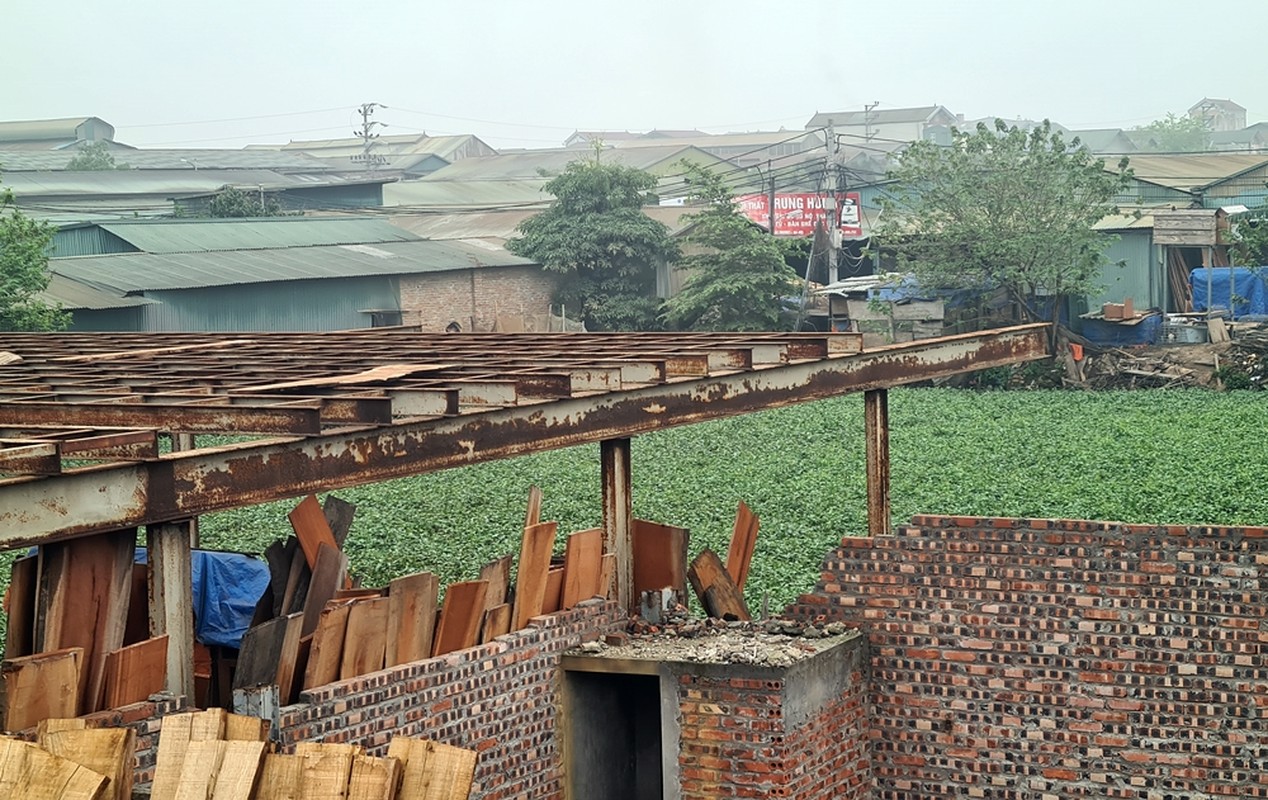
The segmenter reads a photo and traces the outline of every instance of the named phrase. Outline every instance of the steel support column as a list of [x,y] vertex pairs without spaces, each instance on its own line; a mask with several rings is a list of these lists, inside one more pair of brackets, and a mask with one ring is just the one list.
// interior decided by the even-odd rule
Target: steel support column
[[603,522],[605,551],[615,554],[615,565],[612,596],[627,610],[634,610],[637,600],[633,594],[631,458],[631,440],[627,438],[602,440],[601,446],[602,496]]
[[891,534],[889,429],[887,389],[874,389],[864,392],[865,426],[868,530],[870,536],[881,536]]
[[189,519],[147,526],[147,535],[149,570],[149,601],[150,631],[152,636],[168,635],[166,692],[185,697],[188,705],[195,705],[193,650],[194,640],[193,600],[192,596],[191,527]]

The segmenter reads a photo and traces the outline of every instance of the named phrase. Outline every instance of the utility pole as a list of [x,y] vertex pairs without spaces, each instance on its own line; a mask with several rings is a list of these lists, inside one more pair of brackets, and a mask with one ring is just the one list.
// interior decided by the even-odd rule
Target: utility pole
[[770,183],[768,191],[768,205],[769,231],[771,236],[775,236],[776,213],[775,209],[776,197],[776,188],[774,172],[773,172],[771,159],[768,159],[767,166],[767,172],[770,179]]
[[362,126],[360,130],[353,131],[353,135],[362,140],[362,153],[352,157],[354,161],[362,161],[371,169],[386,163],[386,158],[371,153],[372,146],[379,136],[374,130],[378,127],[386,127],[386,123],[378,122],[371,119],[376,109],[388,107],[379,103],[373,102],[362,104],[358,110],[362,118]]
[[880,104],[880,101],[874,101],[870,104],[865,104],[864,108],[865,112],[864,120],[865,122],[865,141],[870,142],[873,136],[872,128],[871,124],[872,120],[871,112]]

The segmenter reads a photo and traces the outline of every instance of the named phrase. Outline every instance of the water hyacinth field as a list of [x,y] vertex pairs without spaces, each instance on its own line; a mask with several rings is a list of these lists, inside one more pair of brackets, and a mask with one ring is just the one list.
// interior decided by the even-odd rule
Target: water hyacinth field
[[[1262,445],[1268,401],[1261,393],[1190,390],[1085,393],[1068,391],[988,392],[923,388],[890,391],[892,503],[896,524],[918,513],[1109,519],[1135,522],[1268,525],[1268,458]],[[840,538],[866,530],[862,397],[848,397],[640,436],[633,441],[634,512],[639,517],[690,528],[693,554],[706,544],[724,554],[738,500],[746,500],[762,522],[746,595],[755,609],[765,594],[775,610],[814,585],[823,556]],[[421,570],[438,572],[443,582],[474,577],[481,563],[517,550],[528,488],[535,483],[544,490],[543,519],[557,519],[562,533],[600,524],[599,449],[596,444],[337,492],[359,508],[346,549],[353,568],[368,585],[380,585],[395,576]],[[289,501],[203,517],[200,528],[204,547],[256,552],[288,532]]]

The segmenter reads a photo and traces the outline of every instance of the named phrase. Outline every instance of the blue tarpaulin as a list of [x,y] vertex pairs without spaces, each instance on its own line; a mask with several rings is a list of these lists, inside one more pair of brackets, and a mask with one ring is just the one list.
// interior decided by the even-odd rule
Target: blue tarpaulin
[[1094,318],[1083,318],[1081,335],[1094,345],[1116,347],[1126,347],[1140,345],[1150,345],[1157,342],[1161,333],[1163,317],[1157,313],[1151,313],[1133,324],[1128,324]]
[[[239,553],[196,550],[192,552],[192,581],[196,639],[204,644],[238,648],[254,614],[255,606],[269,584],[270,576],[268,566],[258,559]],[[136,548],[136,563],[147,563],[147,552],[145,548]]]
[[[1268,315],[1268,287],[1265,283],[1268,267],[1205,267],[1192,270],[1190,276],[1194,311],[1230,310],[1230,272],[1232,279],[1232,291],[1237,302],[1231,307],[1233,318],[1240,318],[1249,315]],[[1208,299],[1208,278],[1210,282],[1210,296]]]

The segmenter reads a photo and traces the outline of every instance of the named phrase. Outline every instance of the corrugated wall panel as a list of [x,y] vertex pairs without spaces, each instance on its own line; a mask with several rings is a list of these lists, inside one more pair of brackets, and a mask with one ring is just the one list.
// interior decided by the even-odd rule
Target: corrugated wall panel
[[[1143,310],[1150,307],[1161,305],[1161,271],[1157,264],[1150,230],[1121,231],[1117,241],[1112,242],[1104,252],[1111,263],[1105,266],[1096,284],[1104,288],[1101,292],[1088,296],[1089,309],[1095,309],[1105,302],[1122,302],[1127,296],[1132,298],[1136,309]],[[1121,261],[1125,263],[1121,267],[1116,264]],[[1156,273],[1151,280],[1151,272]]]
[[89,226],[65,229],[56,231],[53,238],[51,257],[61,257],[101,255],[115,253],[135,252],[139,250],[119,237],[95,226]]
[[145,292],[160,303],[142,308],[145,330],[156,331],[320,331],[371,327],[370,315],[361,311],[371,309],[395,309],[399,307],[399,295],[395,281],[386,277],[369,277],[251,284],[196,289]]

